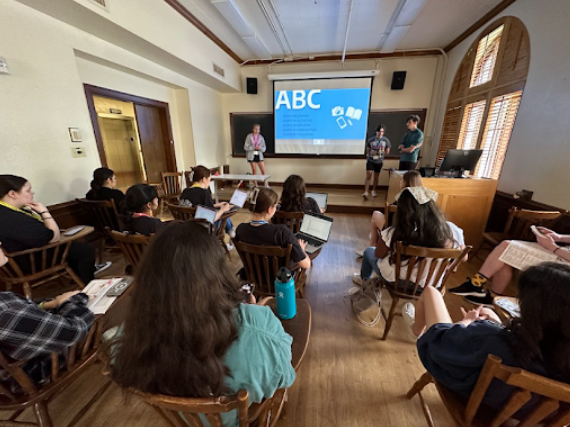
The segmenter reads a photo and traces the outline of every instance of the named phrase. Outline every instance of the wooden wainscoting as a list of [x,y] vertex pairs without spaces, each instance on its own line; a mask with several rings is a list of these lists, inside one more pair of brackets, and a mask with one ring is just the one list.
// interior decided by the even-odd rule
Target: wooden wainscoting
[[66,202],[49,206],[48,208],[54,219],[62,230],[63,229],[70,228],[77,225],[94,225],[91,216],[74,200],[72,201]]

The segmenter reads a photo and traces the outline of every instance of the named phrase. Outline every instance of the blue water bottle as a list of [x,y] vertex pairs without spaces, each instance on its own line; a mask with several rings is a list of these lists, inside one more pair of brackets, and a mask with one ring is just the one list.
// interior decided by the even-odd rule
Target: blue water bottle
[[296,314],[296,305],[295,284],[291,272],[285,267],[281,267],[276,276],[275,283],[275,288],[277,303],[277,314],[281,319],[286,320],[293,318]]

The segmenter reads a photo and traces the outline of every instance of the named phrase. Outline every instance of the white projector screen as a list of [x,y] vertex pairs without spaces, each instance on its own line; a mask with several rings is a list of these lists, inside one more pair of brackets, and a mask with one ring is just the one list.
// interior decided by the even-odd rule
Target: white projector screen
[[363,78],[342,78],[274,81],[274,90],[275,154],[339,155],[364,155],[372,81],[371,76]]

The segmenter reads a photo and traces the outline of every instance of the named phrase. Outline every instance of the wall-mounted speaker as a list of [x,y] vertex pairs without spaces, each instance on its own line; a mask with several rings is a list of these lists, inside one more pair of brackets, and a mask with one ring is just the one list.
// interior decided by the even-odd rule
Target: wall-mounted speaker
[[258,92],[258,87],[257,78],[248,78],[250,77],[246,78],[246,88],[247,94],[257,94]]
[[404,87],[405,82],[407,73],[407,71],[394,71],[391,86],[392,91],[393,90],[402,90]]

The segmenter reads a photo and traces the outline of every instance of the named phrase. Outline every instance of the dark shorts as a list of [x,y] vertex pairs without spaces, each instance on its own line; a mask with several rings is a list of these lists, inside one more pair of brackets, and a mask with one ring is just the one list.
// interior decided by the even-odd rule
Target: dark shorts
[[404,161],[400,160],[399,165],[399,170],[406,170],[410,171],[411,170],[416,170],[418,162],[417,161],[415,162]]
[[260,160],[260,156],[259,155],[255,155],[253,159],[254,160],[248,160],[249,163],[257,163],[263,160]]
[[367,159],[366,166],[366,170],[369,171],[373,170],[375,174],[376,173],[380,173],[382,168],[383,164],[382,162],[378,163],[375,163]]

